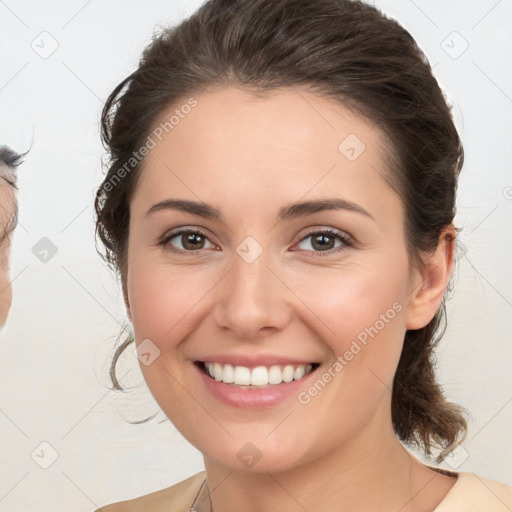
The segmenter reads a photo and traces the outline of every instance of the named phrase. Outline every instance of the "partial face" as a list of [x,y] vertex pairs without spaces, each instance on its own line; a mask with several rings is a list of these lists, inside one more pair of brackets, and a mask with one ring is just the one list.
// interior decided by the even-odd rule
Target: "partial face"
[[[133,325],[144,377],[159,405],[184,436],[208,458],[228,467],[249,471],[281,471],[304,464],[334,450],[342,450],[345,443],[371,428],[380,434],[391,429],[390,403],[393,377],[398,364],[407,323],[411,285],[403,228],[402,202],[381,176],[384,172],[380,134],[375,127],[331,101],[285,89],[262,99],[235,88],[213,90],[195,97],[197,104],[149,153],[130,207],[127,289]],[[205,203],[217,210],[223,220],[204,215],[205,209],[172,208],[168,202],[176,200]],[[291,204],[326,200],[338,200],[340,209],[288,208]],[[252,469],[249,457],[261,457]],[[167,121],[178,105],[161,117]],[[216,378],[207,375],[208,362]]]
[[[9,262],[11,242],[12,235],[10,234],[0,241],[0,329],[4,326],[9,312],[12,301],[12,290],[9,272]],[[11,186],[2,179],[0,179],[0,235],[5,233],[6,227],[10,225],[13,216],[15,212],[15,199],[14,192]]]

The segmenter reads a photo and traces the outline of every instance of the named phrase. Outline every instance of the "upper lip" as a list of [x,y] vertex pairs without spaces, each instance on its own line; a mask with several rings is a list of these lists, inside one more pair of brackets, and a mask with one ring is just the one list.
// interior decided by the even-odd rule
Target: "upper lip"
[[296,366],[301,365],[313,364],[317,361],[311,360],[299,359],[290,357],[265,354],[261,355],[224,354],[219,354],[215,355],[205,356],[197,361],[214,363],[215,362],[222,364],[230,364],[234,366],[243,366],[251,368],[261,366],[286,365],[292,365]]

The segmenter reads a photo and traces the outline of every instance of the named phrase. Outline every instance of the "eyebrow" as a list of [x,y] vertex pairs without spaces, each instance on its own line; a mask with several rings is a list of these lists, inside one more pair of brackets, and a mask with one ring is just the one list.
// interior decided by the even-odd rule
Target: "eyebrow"
[[[281,208],[278,215],[278,221],[289,220],[313,214],[321,211],[332,210],[347,210],[362,214],[374,220],[373,216],[359,205],[339,198],[328,198],[319,200],[306,201],[290,204]],[[206,203],[188,200],[172,199],[168,199],[152,205],[146,213],[146,217],[155,212],[168,209],[181,211],[200,216],[204,218],[224,222],[222,214],[219,208],[214,207]]]

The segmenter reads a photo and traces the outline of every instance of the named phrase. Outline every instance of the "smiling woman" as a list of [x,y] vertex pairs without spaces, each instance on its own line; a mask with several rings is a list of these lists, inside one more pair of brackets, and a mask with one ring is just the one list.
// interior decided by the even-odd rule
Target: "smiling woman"
[[162,31],[145,50],[138,69],[117,86],[102,111],[103,138],[111,157],[107,174],[96,196],[97,232],[106,249],[104,257],[119,273],[133,334],[118,347],[110,369],[115,388],[122,389],[115,375],[116,359],[129,344],[136,343],[144,379],[160,407],[186,439],[202,452],[206,470],[162,491],[105,507],[101,510],[277,511],[342,510],[416,511],[500,511],[512,506],[512,489],[503,483],[423,464],[402,443],[415,445],[440,462],[456,449],[467,432],[463,408],[447,401],[435,378],[433,352],[443,332],[444,294],[450,283],[457,229],[453,225],[457,179],[463,163],[463,150],[448,107],[425,56],[405,29],[370,5],[350,0],[211,0],[178,26]]

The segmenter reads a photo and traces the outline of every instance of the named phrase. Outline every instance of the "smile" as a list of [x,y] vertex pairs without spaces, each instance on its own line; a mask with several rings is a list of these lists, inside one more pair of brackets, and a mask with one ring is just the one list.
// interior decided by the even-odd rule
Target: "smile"
[[208,362],[198,361],[197,363],[201,370],[213,380],[238,387],[242,387],[246,389],[259,389],[283,384],[299,380],[306,376],[318,367],[318,363],[294,365],[290,364],[286,365],[259,366],[251,368],[245,366],[217,363],[219,362]]

